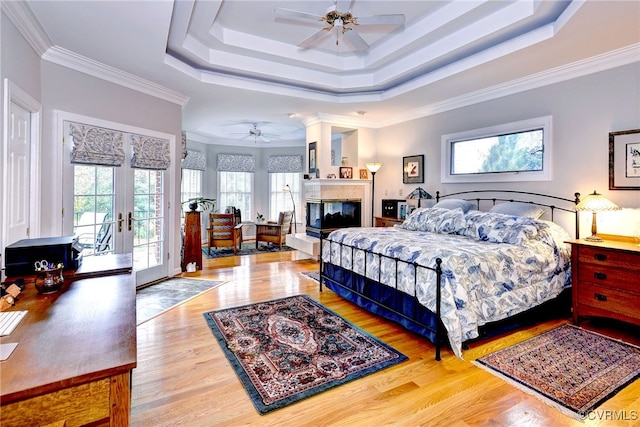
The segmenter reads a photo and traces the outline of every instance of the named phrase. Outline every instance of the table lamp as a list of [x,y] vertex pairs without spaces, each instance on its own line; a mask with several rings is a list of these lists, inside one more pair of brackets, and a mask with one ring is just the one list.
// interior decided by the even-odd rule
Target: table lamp
[[406,198],[408,200],[413,199],[417,199],[418,201],[417,207],[420,208],[420,203],[421,199],[432,199],[433,197],[425,190],[420,187],[418,187],[408,194]]
[[592,235],[584,239],[588,241],[601,242],[604,240],[597,236],[597,226],[596,213],[600,211],[611,211],[620,210],[621,208],[595,191],[591,194],[587,195],[584,199],[580,201],[576,207],[576,211],[592,211],[592,225],[591,229]]
[[375,175],[377,171],[381,168],[383,164],[379,162],[368,162],[370,163],[365,163],[365,167],[371,172],[372,176],[372,186],[371,209],[372,227],[374,222],[374,210],[375,188]]

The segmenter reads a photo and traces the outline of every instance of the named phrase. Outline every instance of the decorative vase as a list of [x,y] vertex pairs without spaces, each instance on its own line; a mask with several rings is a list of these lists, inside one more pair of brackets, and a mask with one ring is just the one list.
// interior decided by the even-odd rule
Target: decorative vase
[[41,271],[36,271],[36,275],[34,284],[37,290],[41,294],[47,294],[56,292],[62,287],[64,280],[62,272],[63,268],[59,266],[59,268],[40,270]]

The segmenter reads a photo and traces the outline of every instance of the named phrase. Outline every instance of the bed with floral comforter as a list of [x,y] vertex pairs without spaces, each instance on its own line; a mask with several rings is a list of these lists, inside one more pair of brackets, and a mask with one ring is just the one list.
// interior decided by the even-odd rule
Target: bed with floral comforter
[[462,342],[479,336],[479,327],[523,312],[555,298],[571,284],[570,263],[570,247],[564,242],[570,238],[567,232],[555,223],[531,218],[471,210],[466,213],[459,209],[435,209],[417,209],[400,225],[390,228],[351,228],[335,230],[323,240],[321,257],[323,278],[326,286],[336,291],[341,274],[330,273],[337,270],[350,271],[367,281],[375,282],[411,296],[432,313],[436,313],[436,272],[432,269],[439,257],[442,261],[442,268],[440,316],[453,352],[462,358]]

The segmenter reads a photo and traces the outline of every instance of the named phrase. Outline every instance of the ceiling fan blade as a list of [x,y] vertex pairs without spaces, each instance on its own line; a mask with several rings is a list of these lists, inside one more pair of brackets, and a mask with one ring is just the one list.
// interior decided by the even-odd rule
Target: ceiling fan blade
[[313,34],[313,35],[299,43],[298,44],[297,46],[302,48],[306,48],[310,47],[314,45],[320,40],[327,35],[331,33],[330,28],[331,27],[327,27]]
[[347,9],[347,11],[348,13],[352,13],[353,6],[355,2],[355,0],[351,0],[349,5]]
[[263,142],[267,143],[270,142],[270,139],[267,138],[263,135],[261,135],[257,138]]
[[274,16],[276,20],[278,19],[291,20],[305,22],[311,22],[322,23],[324,17],[322,16],[312,14],[293,10],[284,8],[274,8]]
[[402,14],[391,14],[387,15],[377,15],[357,17],[357,25],[400,25],[404,24],[405,20],[405,16]]
[[344,37],[348,42],[352,44],[354,48],[358,51],[365,51],[370,47],[361,36],[354,30],[350,30],[343,33]]

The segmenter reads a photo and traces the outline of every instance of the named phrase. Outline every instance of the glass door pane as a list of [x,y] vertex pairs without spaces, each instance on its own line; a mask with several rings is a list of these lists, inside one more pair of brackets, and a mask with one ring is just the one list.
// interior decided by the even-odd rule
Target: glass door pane
[[73,234],[79,237],[79,242],[82,246],[82,256],[102,255],[115,252],[113,234],[115,227],[114,216],[114,168],[104,166],[74,165],[74,199]]
[[131,221],[133,225],[133,255],[134,269],[138,272],[163,265],[164,229],[163,207],[163,171],[134,169],[134,191],[133,200],[134,206]]

